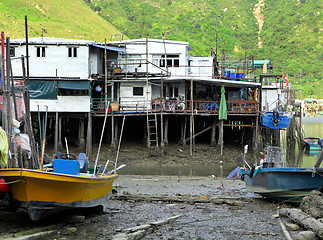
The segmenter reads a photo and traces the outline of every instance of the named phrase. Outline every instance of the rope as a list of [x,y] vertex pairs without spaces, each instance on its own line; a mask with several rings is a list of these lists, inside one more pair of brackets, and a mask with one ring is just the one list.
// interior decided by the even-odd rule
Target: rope
[[321,174],[315,170],[317,169],[315,168],[313,168],[312,177],[315,177],[315,173],[316,174],[320,176],[323,176],[323,174]]
[[22,181],[23,183],[23,180],[18,180],[10,182],[0,183],[0,185],[4,184],[2,185],[9,184],[7,185],[12,184]]
[[[290,197],[290,198],[284,201],[279,202],[278,205],[279,205],[283,204],[287,202],[287,203],[296,198],[300,198],[304,196],[293,196],[295,197]],[[320,186],[319,188],[313,189],[318,191],[322,188]]]

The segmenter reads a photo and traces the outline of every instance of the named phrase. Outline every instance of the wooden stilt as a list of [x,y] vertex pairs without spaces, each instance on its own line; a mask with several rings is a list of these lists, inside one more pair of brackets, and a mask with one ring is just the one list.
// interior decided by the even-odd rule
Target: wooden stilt
[[167,146],[168,144],[168,131],[169,117],[167,116],[165,117],[164,132],[164,146]]
[[164,146],[165,148],[164,139],[164,129],[163,131],[164,127],[164,123],[163,119],[164,119],[162,112],[160,116],[161,122],[161,128],[160,126],[161,132],[160,130],[161,136],[161,151],[163,156],[164,154],[164,149],[165,151]]
[[92,153],[92,117],[91,113],[88,113],[88,118],[87,135],[87,149],[86,153],[89,159],[90,157],[91,159]]
[[219,137],[218,144],[220,145],[221,149],[221,155],[223,155],[223,120],[220,120],[219,131]]
[[54,153],[57,153],[58,149],[58,122],[59,124],[58,117],[59,115],[57,111],[55,114],[55,125],[54,140]]
[[62,140],[62,117],[58,115],[59,122],[58,133],[58,150],[61,151],[62,151],[63,147]]
[[216,140],[215,136],[216,130],[216,118],[214,118],[212,126],[211,139],[211,145],[213,148],[216,144]]
[[83,118],[80,118],[79,136],[79,149],[82,153],[84,150],[85,146],[84,131],[84,120],[86,120],[82,117]]
[[190,125],[190,156],[194,155],[193,154],[193,136],[194,132],[193,127],[193,116],[194,118],[193,113],[194,115],[193,110],[193,79],[191,79],[190,96],[191,94],[191,108]]
[[[115,136],[114,137],[114,146],[116,146],[118,145],[118,141],[119,137],[118,139],[119,133],[119,118],[115,118],[114,128],[114,132]],[[116,151],[116,147],[115,148]]]
[[186,140],[185,142],[187,127],[187,118],[188,117],[184,116],[184,121],[183,132],[182,145],[185,146],[186,146]]
[[115,151],[116,150],[115,139],[115,125],[114,127],[115,123],[114,115],[112,112],[111,119],[111,143],[110,148],[111,146],[112,151]]
[[193,115],[191,115],[190,118],[190,156],[194,155],[193,154]]

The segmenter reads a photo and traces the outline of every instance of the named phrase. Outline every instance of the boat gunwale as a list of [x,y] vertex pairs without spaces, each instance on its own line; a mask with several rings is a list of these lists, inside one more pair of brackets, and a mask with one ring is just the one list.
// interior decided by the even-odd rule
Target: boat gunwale
[[[5,177],[26,177],[42,179],[51,180],[57,180],[64,181],[69,180],[67,179],[74,180],[76,182],[79,180],[87,181],[86,180],[93,182],[94,181],[104,182],[117,179],[119,175],[115,174],[107,176],[101,176],[97,177],[80,175],[75,175],[59,173],[43,171],[36,169],[7,168],[5,169],[0,169],[0,176]],[[12,174],[11,174],[7,174],[3,175],[4,172],[12,172]],[[13,174],[14,173],[19,173],[19,175],[17,174]],[[62,179],[57,179],[57,177],[61,178]]]
[[[299,168],[295,167],[289,168],[290,167],[285,167],[283,168],[261,168],[259,172],[258,173],[276,172],[291,173],[304,173],[313,172],[314,169],[315,171],[316,172],[323,172],[323,168]],[[251,171],[249,170],[248,171],[247,169],[246,174]]]

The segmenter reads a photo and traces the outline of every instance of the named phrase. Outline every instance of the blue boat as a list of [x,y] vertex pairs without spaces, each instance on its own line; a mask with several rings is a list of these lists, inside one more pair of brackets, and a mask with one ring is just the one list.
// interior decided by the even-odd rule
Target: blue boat
[[245,182],[247,190],[248,190],[261,195],[267,198],[288,203],[296,204],[300,204],[304,196],[308,195],[311,191],[315,190],[323,192],[323,168],[319,167],[323,158],[323,150],[320,154],[316,164],[313,168],[302,168],[286,167],[285,165],[284,152],[282,148],[278,147],[267,147],[265,159],[261,161],[261,165],[257,167],[253,166],[250,170],[240,170],[240,176]]
[[287,114],[283,112],[279,112],[276,108],[273,112],[267,112],[263,113],[262,118],[262,125],[263,125],[272,129],[280,129],[287,128],[289,125],[292,115]]
[[302,140],[305,142],[306,149],[310,151],[311,152],[317,152],[321,151],[323,143],[323,139],[321,139],[317,137],[306,137]]

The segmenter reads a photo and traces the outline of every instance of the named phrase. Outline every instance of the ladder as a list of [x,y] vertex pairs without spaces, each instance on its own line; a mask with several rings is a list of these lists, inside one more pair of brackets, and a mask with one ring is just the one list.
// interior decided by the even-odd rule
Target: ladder
[[159,147],[158,143],[158,139],[157,122],[157,113],[150,115],[147,113],[147,137],[148,149],[149,149],[151,154],[157,154],[158,148]]

